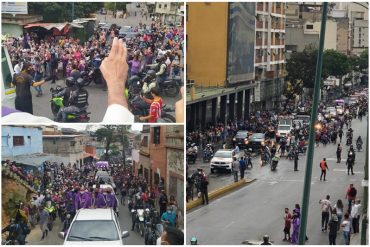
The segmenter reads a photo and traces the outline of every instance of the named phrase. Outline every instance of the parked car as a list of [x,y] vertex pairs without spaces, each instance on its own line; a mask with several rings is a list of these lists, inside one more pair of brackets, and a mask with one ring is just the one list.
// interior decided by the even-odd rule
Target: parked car
[[248,144],[248,148],[251,148],[253,151],[260,150],[262,146],[263,146],[267,143],[266,138],[264,133],[254,133],[254,134],[250,136]]
[[63,232],[59,232],[58,236],[64,240],[64,245],[81,245],[85,244],[92,245],[123,245],[123,238],[127,238],[130,232],[126,231],[121,232],[120,224],[116,215],[112,208],[99,208],[97,209],[82,209],[78,210],[66,234]]
[[237,132],[233,139],[233,144],[239,146],[239,148],[245,148],[247,146],[248,142],[249,132],[244,130],[241,130]]
[[232,170],[232,164],[235,153],[233,150],[229,149],[219,149],[214,155],[210,162],[210,169],[212,174],[214,171],[215,170],[225,170],[229,172],[233,171]]

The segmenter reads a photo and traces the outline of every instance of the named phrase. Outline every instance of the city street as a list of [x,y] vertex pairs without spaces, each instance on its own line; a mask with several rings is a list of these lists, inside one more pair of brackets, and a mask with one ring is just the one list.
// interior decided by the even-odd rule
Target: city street
[[[298,172],[293,172],[293,162],[282,158],[275,172],[271,172],[268,166],[263,167],[255,166],[246,177],[257,178],[257,181],[232,193],[210,202],[209,206],[203,206],[187,214],[187,244],[192,236],[196,236],[199,244],[240,244],[246,240],[262,240],[263,235],[268,234],[275,244],[288,244],[282,241],[284,224],[283,216],[285,207],[289,207],[290,213],[296,203],[301,204],[302,198],[306,156],[300,156]],[[328,244],[328,234],[321,232],[321,209],[319,201],[329,194],[334,205],[338,199],[342,199],[346,209],[348,204],[345,198],[346,191],[350,183],[353,183],[358,192],[358,198],[362,199],[363,193],[361,182],[364,175],[363,168],[365,160],[365,151],[357,152],[354,170],[355,175],[347,175],[345,162],[348,146],[343,147],[341,164],[336,164],[336,145],[329,144],[324,148],[321,143],[319,148],[315,148],[311,189],[310,203],[308,216],[307,235],[309,239],[308,244],[316,245]],[[353,120],[354,139],[361,135],[365,139],[366,120]],[[326,183],[319,180],[320,172],[319,163],[326,156],[329,169]],[[226,181],[233,180],[230,174],[216,175]],[[338,233],[337,244],[342,244],[343,239],[342,232]],[[212,191],[212,184],[216,179],[211,174],[209,191]],[[346,144],[342,139],[342,145]]]
[[[53,229],[49,234],[44,240],[40,241],[42,233],[38,225],[33,231],[32,229],[31,233],[27,237],[26,241],[27,241],[29,245],[63,245],[63,240],[58,237],[58,233],[61,231],[62,225],[59,219],[57,219]],[[119,214],[120,226],[122,231],[129,231],[130,235],[129,237],[124,239],[124,245],[144,245],[144,238],[141,237],[137,229],[135,231],[131,231],[131,222],[132,222],[130,213],[128,212],[127,203],[126,199],[126,206],[120,205],[119,208]],[[120,200],[120,198],[117,199]]]

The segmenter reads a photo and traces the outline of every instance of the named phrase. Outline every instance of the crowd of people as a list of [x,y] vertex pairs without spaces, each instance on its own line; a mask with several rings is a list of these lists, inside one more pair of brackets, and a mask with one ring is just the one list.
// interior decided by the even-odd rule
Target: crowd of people
[[[99,169],[93,163],[77,164],[66,164],[54,162],[44,162],[42,171],[37,174],[23,171],[22,176],[37,193],[31,194],[31,201],[19,201],[13,214],[9,226],[3,229],[3,233],[8,232],[7,241],[18,241],[19,244],[25,244],[27,234],[39,224],[42,232],[41,241],[47,237],[49,232],[52,231],[55,220],[59,217],[62,227],[62,231],[66,233],[77,211],[83,208],[112,208],[118,214],[118,209],[120,205],[126,205],[132,209],[142,208],[159,209],[159,223],[175,228],[179,227],[178,206],[175,197],[171,194],[168,198],[164,187],[163,181],[152,188],[142,176],[133,174],[132,167],[122,165],[123,162],[113,164],[108,168],[105,169],[113,179],[114,186],[101,186],[108,182],[94,178],[96,173]],[[15,162],[5,161],[11,165],[11,169],[19,175],[22,168],[13,169],[17,166]],[[135,220],[134,214],[132,215],[132,230],[134,230]],[[18,228],[16,225],[23,226]],[[132,214],[131,210],[128,213]],[[24,227],[27,231],[23,230]]]
[[[31,86],[37,91],[36,98],[43,95],[42,85],[48,81],[55,83],[57,79],[73,78],[75,82],[79,77],[85,80],[92,71],[95,83],[100,84],[107,90],[106,74],[102,73],[100,69],[103,60],[108,57],[115,37],[121,37],[119,25],[113,24],[107,29],[98,26],[95,32],[86,42],[82,42],[78,39],[69,35],[57,37],[51,35],[43,36],[36,32],[27,32],[19,37],[10,37],[2,41],[2,45],[7,48],[15,74],[11,83],[16,86],[16,93],[15,106],[17,110],[33,114]],[[122,84],[131,77],[151,70],[155,72],[156,88],[167,78],[181,76],[184,33],[183,27],[167,26],[159,21],[154,21],[149,25],[140,23],[135,27],[130,27],[127,31],[135,34],[134,37],[127,38],[123,37],[127,50],[126,59],[128,66],[128,72]],[[85,83],[84,81],[80,87],[73,87],[75,83],[66,86],[71,89],[74,93],[64,97],[64,101],[73,105],[78,97],[78,91]],[[70,105],[65,105],[60,111],[73,112],[76,108],[66,108]],[[124,99],[124,88],[122,94]]]

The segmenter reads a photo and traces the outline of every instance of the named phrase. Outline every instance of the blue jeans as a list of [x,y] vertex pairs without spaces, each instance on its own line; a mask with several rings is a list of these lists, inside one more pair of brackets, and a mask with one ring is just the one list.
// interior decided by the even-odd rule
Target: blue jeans
[[350,232],[348,231],[343,231],[344,243],[345,245],[349,245],[350,243]]

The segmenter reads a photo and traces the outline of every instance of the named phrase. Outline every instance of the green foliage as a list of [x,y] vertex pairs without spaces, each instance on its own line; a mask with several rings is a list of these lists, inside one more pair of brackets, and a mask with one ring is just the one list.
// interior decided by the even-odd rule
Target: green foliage
[[365,69],[368,69],[368,63],[369,59],[368,54],[368,49],[367,49],[361,53],[359,59],[359,68],[361,71]]
[[28,2],[29,14],[34,14],[43,15],[43,22],[54,22],[58,23],[61,22],[72,21],[72,10],[74,7],[74,19],[88,17],[89,14],[95,12],[104,6],[104,3],[98,2],[88,2],[90,3],[84,2]]
[[[111,151],[112,156],[114,150],[111,148],[117,145],[110,145],[115,142],[120,142],[123,146],[124,147],[128,147],[129,143],[127,135],[129,126],[117,125],[119,126],[111,125],[106,125],[102,128],[98,129],[95,133],[97,136],[97,140],[100,141],[105,141],[106,146],[106,155],[103,159],[107,160],[109,155],[108,152]],[[125,155],[124,148],[123,147],[122,153],[123,158],[125,159]],[[117,151],[118,147],[116,147]]]
[[127,2],[107,2],[105,3],[104,4],[104,8],[111,11],[117,10],[118,11],[126,11],[126,6]]
[[323,65],[323,74],[328,75],[322,78],[327,78],[327,76],[331,75],[336,77],[337,78],[342,78],[342,77],[350,72],[350,66],[348,57],[344,54],[334,50],[325,50],[324,52]]
[[9,215],[10,217],[14,217],[13,216],[16,211],[16,205],[21,201],[25,201],[25,199],[21,194],[14,192],[13,193],[11,197],[8,201],[8,203],[3,203],[4,209],[7,215]]

